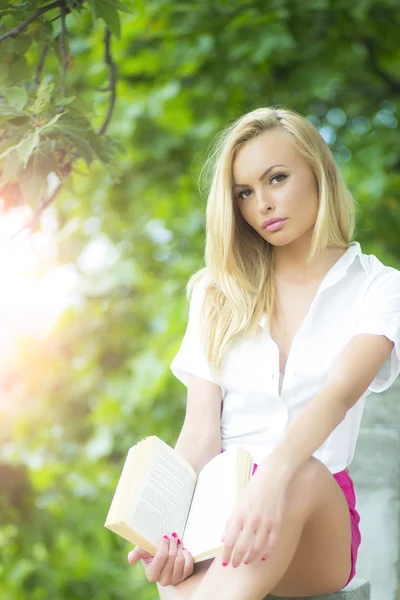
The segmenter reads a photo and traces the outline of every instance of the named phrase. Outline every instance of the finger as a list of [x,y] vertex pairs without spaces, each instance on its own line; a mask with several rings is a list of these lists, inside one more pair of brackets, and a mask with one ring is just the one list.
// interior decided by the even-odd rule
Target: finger
[[252,552],[255,536],[257,533],[258,528],[260,519],[252,519],[251,522],[242,529],[231,557],[232,567],[238,567],[242,562],[247,555]]
[[130,564],[133,564],[138,561],[140,557],[139,550],[139,546],[136,546],[135,548],[128,553],[127,559]]
[[261,553],[260,553],[255,557],[257,561],[260,557],[261,559],[262,560],[266,560],[270,555],[272,551],[273,547],[271,544],[271,535],[273,535],[273,533],[275,526],[273,523],[271,523],[268,530],[268,534],[264,542],[261,546],[262,548]]
[[175,535],[171,534],[169,537],[169,545],[168,558],[165,563],[160,574],[159,582],[164,586],[171,585],[172,581],[174,564],[177,551],[177,539],[175,531]]
[[146,572],[146,576],[149,582],[154,582],[158,581],[162,571],[169,557],[169,546],[170,542],[168,537],[163,536],[160,541],[158,546],[157,551],[152,562],[147,566]]
[[145,551],[145,550],[138,546],[137,545],[134,549],[129,552],[127,559],[130,564],[134,564],[140,560],[140,559],[147,558],[151,557],[152,555]]
[[241,563],[248,549],[251,542],[249,538],[249,534],[242,530],[238,538],[232,553],[231,557],[231,561],[232,567],[237,568]]
[[270,530],[268,538],[267,544],[265,547],[265,551],[263,552],[263,556],[269,557],[274,550],[276,546],[278,540],[280,528],[278,524],[273,524]]
[[183,573],[183,579],[187,578],[193,574],[194,566],[194,562],[193,557],[189,551],[186,548],[182,550],[183,556],[184,554],[185,561]]
[[182,550],[182,545],[180,540],[178,538],[177,543],[177,551],[174,562],[172,574],[172,585],[176,585],[183,580],[183,576],[185,564],[185,557]]
[[173,557],[174,558],[176,557],[178,550],[178,546],[177,541],[178,543],[178,537],[176,533],[177,532],[173,532],[170,537],[170,544],[169,555]]
[[225,566],[229,565],[236,542],[239,537],[241,531],[242,525],[239,519],[238,519],[230,525],[226,531],[223,538],[224,540],[224,545],[222,550],[221,559],[222,565]]
[[268,543],[269,534],[271,526],[271,522],[259,519],[257,528],[254,532],[253,538],[248,550],[243,560],[247,564],[249,564],[257,559],[261,558],[266,547]]
[[252,542],[249,546],[248,551],[243,558],[243,563],[249,564],[259,559],[264,555],[264,551],[267,546],[269,538],[270,526],[264,523],[260,525],[257,531],[254,535]]

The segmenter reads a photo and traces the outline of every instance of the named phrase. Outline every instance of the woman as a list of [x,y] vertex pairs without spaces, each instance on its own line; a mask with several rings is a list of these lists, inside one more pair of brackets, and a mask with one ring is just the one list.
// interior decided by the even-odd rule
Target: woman
[[329,148],[311,122],[292,111],[276,108],[259,108],[239,118],[219,136],[212,158],[214,167],[207,207],[206,267],[194,275],[187,286],[191,296],[188,326],[180,348],[171,365],[172,372],[188,387],[186,417],[176,448],[199,471],[212,457],[238,443],[253,453],[255,464],[252,478],[239,497],[225,527],[223,553],[194,567],[191,554],[172,535],[162,538],[154,559],[137,546],[129,555],[131,564],[141,559],[148,579],[156,582],[161,600],[213,598],[235,600],[259,600],[270,594],[294,597],[328,594],[341,589],[354,577],[360,536],[353,484],[347,468],[353,457],[366,395],[387,389],[400,373],[400,272],[363,253],[358,242],[352,241],[355,224],[355,202],[340,176]]

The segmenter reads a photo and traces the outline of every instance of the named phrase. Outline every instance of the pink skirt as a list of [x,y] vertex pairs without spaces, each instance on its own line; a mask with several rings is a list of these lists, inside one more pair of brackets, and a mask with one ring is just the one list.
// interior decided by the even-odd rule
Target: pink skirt
[[[336,481],[341,488],[345,496],[349,508],[351,523],[352,540],[351,543],[351,571],[347,582],[344,587],[347,586],[354,577],[356,573],[356,564],[358,551],[361,541],[361,535],[359,527],[360,516],[356,509],[356,499],[354,485],[347,468],[342,471],[333,475]],[[258,465],[254,462],[252,476],[256,470]]]

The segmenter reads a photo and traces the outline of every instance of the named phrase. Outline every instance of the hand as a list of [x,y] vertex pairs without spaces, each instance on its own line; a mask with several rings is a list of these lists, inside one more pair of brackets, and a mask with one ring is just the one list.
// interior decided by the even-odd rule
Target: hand
[[194,566],[193,557],[187,549],[183,549],[181,542],[178,546],[176,534],[167,537],[170,539],[162,537],[158,546],[157,551],[154,557],[137,545],[128,555],[128,562],[133,565],[140,559],[144,567],[147,578],[149,582],[159,582],[162,586],[177,585],[192,575]]
[[231,560],[233,566],[238,567],[243,560],[246,565],[259,558],[266,559],[272,552],[277,542],[283,515],[288,480],[281,476],[278,469],[272,462],[264,462],[256,471],[245,488],[239,495],[231,514],[226,523],[222,540],[224,546],[221,557],[221,562],[228,564]]

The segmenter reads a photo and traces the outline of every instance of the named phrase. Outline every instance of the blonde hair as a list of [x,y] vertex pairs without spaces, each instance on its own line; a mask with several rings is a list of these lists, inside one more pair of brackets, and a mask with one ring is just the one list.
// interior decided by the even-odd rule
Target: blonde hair
[[205,283],[200,325],[205,356],[216,377],[220,376],[223,358],[232,343],[247,335],[256,335],[258,325],[264,311],[269,315],[273,315],[275,310],[274,247],[265,240],[245,221],[233,197],[232,168],[238,149],[248,141],[268,130],[278,128],[290,135],[295,147],[313,170],[318,184],[319,196],[318,214],[313,232],[309,261],[327,247],[347,248],[354,233],[356,210],[355,201],[342,179],[330,149],[313,124],[301,115],[291,110],[272,107],[261,107],[243,115],[218,134],[210,155],[203,168],[209,171],[211,180],[206,207],[206,227],[205,266],[190,277],[186,287],[186,294],[190,299],[194,286],[201,282]]

